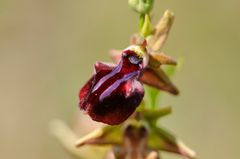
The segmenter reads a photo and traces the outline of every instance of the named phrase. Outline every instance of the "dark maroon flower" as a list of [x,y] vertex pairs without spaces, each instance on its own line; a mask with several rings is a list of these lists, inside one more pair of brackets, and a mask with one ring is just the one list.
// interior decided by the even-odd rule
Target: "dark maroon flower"
[[[178,90],[175,86],[170,80],[168,76],[166,74],[161,68],[160,65],[165,64],[176,65],[176,62],[170,57],[161,53],[159,54],[151,54],[148,52],[147,51],[148,60],[149,58],[148,63],[147,61],[143,70],[142,69],[142,74],[139,80],[141,82],[152,87],[154,87],[161,90],[166,91],[174,95],[178,95],[179,91]],[[111,49],[110,54],[113,59],[115,63],[118,63],[120,61],[121,57],[121,51],[119,50],[112,50]]]
[[138,80],[141,74],[144,67],[143,61],[143,57],[145,53],[145,48],[141,46],[133,45],[128,48],[122,52],[121,59],[117,66],[109,64],[99,62],[95,64],[95,74],[91,78],[84,86],[80,91],[79,98],[80,96],[80,108],[86,112],[93,120],[105,123],[110,125],[114,125],[119,124],[126,120],[135,110],[137,106],[141,103],[144,95],[144,90],[142,84]]

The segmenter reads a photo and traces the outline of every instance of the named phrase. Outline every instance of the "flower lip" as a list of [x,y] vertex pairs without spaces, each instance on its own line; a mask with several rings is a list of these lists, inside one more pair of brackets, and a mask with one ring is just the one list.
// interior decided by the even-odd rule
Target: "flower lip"
[[101,102],[106,98],[112,94],[114,90],[115,90],[123,83],[139,75],[140,73],[140,71],[135,71],[131,73],[129,73],[125,75],[120,79],[119,79],[105,90],[100,96],[99,99]]
[[112,125],[116,125],[121,123],[127,119],[135,110],[138,107],[142,100],[144,95],[144,90],[141,82],[137,80],[140,76],[143,68],[143,58],[138,55],[135,51],[131,50],[126,50],[122,53],[122,57],[120,61],[117,66],[111,66],[106,64],[100,63],[95,64],[95,73],[80,91],[79,98],[80,96],[80,108],[86,112],[94,121],[102,122],[106,124]]

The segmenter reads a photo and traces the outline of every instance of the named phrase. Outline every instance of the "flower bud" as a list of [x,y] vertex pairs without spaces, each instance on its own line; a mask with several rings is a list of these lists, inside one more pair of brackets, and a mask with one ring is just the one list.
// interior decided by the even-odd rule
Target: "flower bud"
[[129,0],[128,3],[131,8],[137,12],[141,14],[145,14],[150,12],[153,6],[153,4],[154,0]]

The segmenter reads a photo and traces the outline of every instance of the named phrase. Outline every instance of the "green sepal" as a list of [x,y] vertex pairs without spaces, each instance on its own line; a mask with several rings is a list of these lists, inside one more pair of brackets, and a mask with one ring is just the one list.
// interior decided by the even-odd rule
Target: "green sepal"
[[84,136],[77,140],[76,145],[76,147],[79,147],[87,144],[90,145],[116,145],[121,144],[122,140],[122,135],[121,126],[107,126],[100,128]]
[[154,109],[144,109],[143,108],[142,113],[144,117],[144,119],[145,119],[150,122],[154,121],[152,122],[154,122],[158,120],[160,118],[170,114],[172,111],[172,109],[169,105],[168,107],[164,107],[159,109],[152,110]]
[[175,153],[188,158],[190,159],[194,159],[196,156],[195,152],[189,148],[179,139],[174,135],[168,131],[161,127],[157,127],[154,123],[154,125],[151,125],[151,133],[150,131],[148,143],[149,148],[153,149],[166,151]]

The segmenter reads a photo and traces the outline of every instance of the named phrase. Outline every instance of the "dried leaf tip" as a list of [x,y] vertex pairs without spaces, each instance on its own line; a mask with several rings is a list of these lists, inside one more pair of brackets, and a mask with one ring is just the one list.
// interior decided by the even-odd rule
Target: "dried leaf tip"
[[167,39],[168,35],[173,23],[174,19],[174,13],[168,10],[166,10],[164,14],[156,26],[154,31],[154,35],[149,39],[149,44],[150,48],[154,51],[158,51],[162,48],[164,44]]

